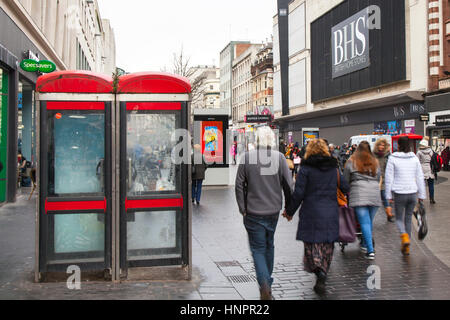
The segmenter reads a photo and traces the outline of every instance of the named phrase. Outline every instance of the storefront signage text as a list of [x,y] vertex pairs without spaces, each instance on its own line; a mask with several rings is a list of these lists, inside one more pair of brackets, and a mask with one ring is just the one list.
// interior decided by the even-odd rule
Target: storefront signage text
[[46,60],[37,61],[30,59],[24,59],[20,64],[21,68],[25,71],[30,72],[36,72],[38,71],[42,73],[50,73],[56,70],[56,66],[53,62]]
[[332,28],[332,60],[333,58],[332,75],[333,79],[365,68],[370,67],[370,56],[369,29],[381,29],[380,20],[380,8],[376,6],[369,6],[342,22]]
[[450,115],[445,115],[441,116],[436,116],[435,123],[437,125],[450,125]]
[[245,118],[245,122],[248,123],[256,123],[267,122],[271,122],[272,120],[272,116],[270,115],[247,115]]
[[430,117],[429,114],[421,114],[420,117],[420,121],[426,122],[430,121]]
[[[412,103],[408,105],[405,105],[397,106],[393,108],[394,116],[396,118],[401,118],[406,116],[409,114],[422,114],[426,111],[425,107],[423,103]],[[409,112],[408,114],[408,110],[409,108]]]

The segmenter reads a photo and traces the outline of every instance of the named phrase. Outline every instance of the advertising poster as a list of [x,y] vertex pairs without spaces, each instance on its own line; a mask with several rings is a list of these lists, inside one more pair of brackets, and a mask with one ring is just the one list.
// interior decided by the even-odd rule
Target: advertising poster
[[320,138],[319,137],[319,131],[304,131],[303,134],[303,145],[305,145],[311,140]]
[[374,125],[374,134],[384,134],[393,136],[398,135],[402,133],[402,122],[398,120],[393,120],[395,121],[380,122],[376,122]]
[[405,133],[408,134],[415,134],[415,120],[405,120]]
[[223,122],[219,121],[203,121],[201,125],[201,138],[202,136],[201,145],[202,151],[204,155],[205,159],[208,163],[215,163],[220,164],[224,163],[224,156],[223,145],[224,143]]

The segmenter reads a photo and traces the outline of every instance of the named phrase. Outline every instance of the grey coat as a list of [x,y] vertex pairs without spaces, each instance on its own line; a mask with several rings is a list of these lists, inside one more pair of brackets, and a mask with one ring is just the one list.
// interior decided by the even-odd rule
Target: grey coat
[[425,147],[427,148],[420,147],[419,151],[417,152],[417,156],[420,162],[424,176],[425,180],[431,179],[435,179],[431,168],[431,161],[433,154],[433,150],[429,147]]
[[283,192],[285,200],[285,208],[288,204],[291,197],[293,186],[293,181],[291,172],[288,167],[287,162],[283,154],[275,150],[259,149],[247,152],[241,157],[236,177],[235,190],[237,203],[241,214],[262,215],[260,216],[278,214],[282,208]]
[[382,205],[380,189],[379,185],[381,174],[380,170],[378,167],[377,175],[374,177],[360,173],[354,168],[351,159],[346,164],[344,172],[344,177],[350,184],[349,206],[355,208],[353,207],[368,206],[379,207]]

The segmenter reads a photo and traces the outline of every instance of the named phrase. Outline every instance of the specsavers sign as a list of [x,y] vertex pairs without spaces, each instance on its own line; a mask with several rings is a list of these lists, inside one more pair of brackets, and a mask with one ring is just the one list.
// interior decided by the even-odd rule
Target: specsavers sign
[[20,64],[21,68],[25,71],[30,72],[36,72],[38,71],[42,73],[50,73],[56,70],[56,66],[53,62],[46,60],[37,61],[30,59],[24,59]]

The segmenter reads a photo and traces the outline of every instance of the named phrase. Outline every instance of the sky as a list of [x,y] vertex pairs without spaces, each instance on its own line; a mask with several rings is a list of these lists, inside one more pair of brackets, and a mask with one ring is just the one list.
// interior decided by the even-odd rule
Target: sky
[[190,66],[203,65],[213,65],[220,66],[220,53],[231,40],[244,40],[261,43],[271,39],[273,31],[273,17],[276,13],[276,0],[144,0],[98,0],[101,15],[103,19],[110,19],[115,34],[116,46],[116,62],[117,66],[129,72],[166,70],[171,73],[173,66],[173,55],[180,52],[182,47],[185,55],[190,58]]

